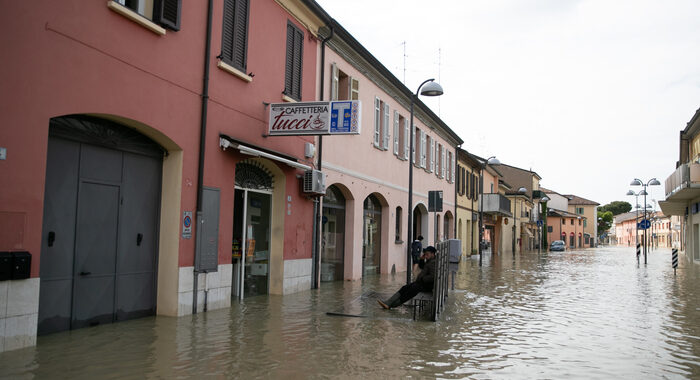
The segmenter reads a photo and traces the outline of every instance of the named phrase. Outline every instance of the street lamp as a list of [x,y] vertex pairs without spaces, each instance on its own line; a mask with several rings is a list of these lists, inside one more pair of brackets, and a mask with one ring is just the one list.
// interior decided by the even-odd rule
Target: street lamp
[[428,79],[421,83],[416,93],[411,95],[410,102],[410,123],[409,162],[409,173],[408,208],[407,216],[408,221],[407,236],[407,284],[411,283],[411,277],[412,259],[411,250],[413,217],[412,197],[413,195],[413,163],[414,138],[414,128],[413,124],[414,114],[414,103],[419,94],[426,96],[439,96],[443,94],[443,88],[433,79]]
[[[515,258],[516,246],[516,239],[517,227],[516,229],[517,221],[517,203],[518,195],[526,194],[527,190],[527,189],[523,187],[520,187],[516,193],[514,199],[515,203],[513,211],[514,212],[513,223],[512,249],[513,253],[513,257]],[[522,210],[522,205],[521,208]]]
[[632,190],[628,190],[627,194],[625,195],[631,196],[635,196],[635,250],[638,244],[638,211],[640,207],[638,203],[638,196],[641,195],[643,190],[638,193],[633,192]]
[[482,266],[483,258],[483,235],[484,231],[483,220],[483,198],[484,194],[483,183],[483,171],[487,165],[500,165],[500,161],[494,156],[490,156],[492,157],[487,158],[482,165],[479,175],[480,196],[479,201],[480,205],[479,206],[479,266]]
[[[646,187],[649,186],[657,186],[661,183],[654,177],[645,184],[642,180],[636,178],[629,184],[632,186],[643,186],[642,194],[644,195],[644,220],[646,220],[646,212],[647,207],[646,200],[646,194],[647,196]],[[644,263],[647,264],[647,233],[646,228],[643,230],[644,238],[644,243],[643,247],[644,255]]]
[[540,203],[543,204],[542,209],[542,220],[543,220],[541,240],[540,247],[540,251],[542,246],[548,247],[547,238],[547,202],[551,199],[545,195],[541,198],[540,199]]

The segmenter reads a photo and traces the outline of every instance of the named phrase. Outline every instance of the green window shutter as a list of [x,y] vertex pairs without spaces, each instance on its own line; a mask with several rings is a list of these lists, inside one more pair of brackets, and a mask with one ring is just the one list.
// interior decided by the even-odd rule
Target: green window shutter
[[302,57],[303,53],[303,32],[290,22],[288,22],[287,29],[287,42],[286,46],[287,50],[286,54],[285,71],[285,94],[290,97],[296,100],[301,100],[302,65],[303,63]]
[[249,10],[249,0],[225,0],[224,7],[222,29],[222,42],[221,59],[228,64],[244,72],[247,70],[247,41]]
[[177,31],[180,29],[181,12],[182,6],[181,0],[157,0],[154,2],[153,21],[160,24],[165,27],[172,30]]

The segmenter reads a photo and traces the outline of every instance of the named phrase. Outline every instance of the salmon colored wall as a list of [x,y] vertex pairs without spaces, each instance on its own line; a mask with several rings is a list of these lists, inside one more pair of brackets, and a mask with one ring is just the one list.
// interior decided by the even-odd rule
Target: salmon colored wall
[[[0,193],[0,212],[24,215],[24,223],[20,243],[0,241],[0,249],[27,250],[32,253],[32,278],[39,275],[44,188],[49,118],[76,113],[111,115],[132,120],[143,127],[140,132],[148,134],[167,149],[183,151],[181,210],[196,211],[197,179],[204,45],[207,10],[202,2],[183,1],[182,30],[159,36],[107,8],[106,1],[65,0],[60,2],[44,0],[4,3],[0,18],[4,29],[14,31],[0,35],[3,56],[15,58],[6,60],[0,73],[0,114],[2,118],[0,140],[7,151],[7,160],[0,162],[0,176],[6,185]],[[268,111],[263,102],[279,102],[284,84],[284,66],[287,14],[275,1],[251,1],[251,18],[247,68],[256,75],[252,83],[247,83],[215,67],[221,44],[222,0],[214,1],[210,88],[211,96],[206,143],[206,164],[211,166],[205,171],[204,186],[232,189],[233,173],[218,145],[218,134],[223,133],[297,157],[303,157],[304,142],[311,138],[264,137]],[[315,100],[317,41],[304,29],[303,100]],[[295,206],[300,208],[299,223],[310,223],[312,203],[301,197],[297,190],[295,171],[283,167],[288,176],[288,186]],[[180,239],[178,256],[179,266],[193,266],[194,239]],[[230,236],[220,235],[221,263],[230,262]],[[231,231],[232,218],[222,213],[220,231]],[[295,235],[298,228],[294,225],[285,226],[285,236]],[[294,253],[289,257],[310,257],[310,244],[307,255]],[[304,240],[310,241],[312,230],[308,227]],[[298,244],[296,240],[285,241],[285,247]],[[233,200],[222,198],[222,205]]]

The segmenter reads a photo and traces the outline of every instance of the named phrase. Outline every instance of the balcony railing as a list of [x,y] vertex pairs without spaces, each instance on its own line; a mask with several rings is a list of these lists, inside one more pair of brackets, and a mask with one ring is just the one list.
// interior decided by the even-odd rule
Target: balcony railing
[[665,191],[666,199],[670,200],[671,198],[688,199],[696,196],[697,191],[689,191],[685,189],[695,188],[700,190],[700,164],[697,163],[681,164],[665,181]]
[[488,213],[499,213],[508,216],[512,216],[511,211],[511,201],[506,197],[500,194],[483,194],[483,212]]

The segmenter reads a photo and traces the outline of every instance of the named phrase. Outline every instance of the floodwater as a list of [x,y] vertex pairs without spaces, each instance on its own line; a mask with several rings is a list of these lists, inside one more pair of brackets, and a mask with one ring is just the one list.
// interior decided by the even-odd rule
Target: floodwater
[[405,281],[405,274],[386,275],[361,282],[322,283],[322,289],[285,296],[262,296],[234,302],[231,308],[179,318],[153,317],[39,337],[36,347],[0,354],[0,377],[17,379],[50,378],[140,379],[145,378],[286,378],[473,378],[477,379],[576,378],[700,378],[700,266],[687,263],[682,255],[676,276],[671,266],[671,250],[665,249],[650,251],[647,265],[638,265],[632,248],[604,248],[543,254],[528,253],[517,256],[485,257],[482,268],[474,258],[460,264],[456,279],[439,322],[413,321],[411,311],[406,307],[385,311],[376,304],[376,296],[388,295]]

